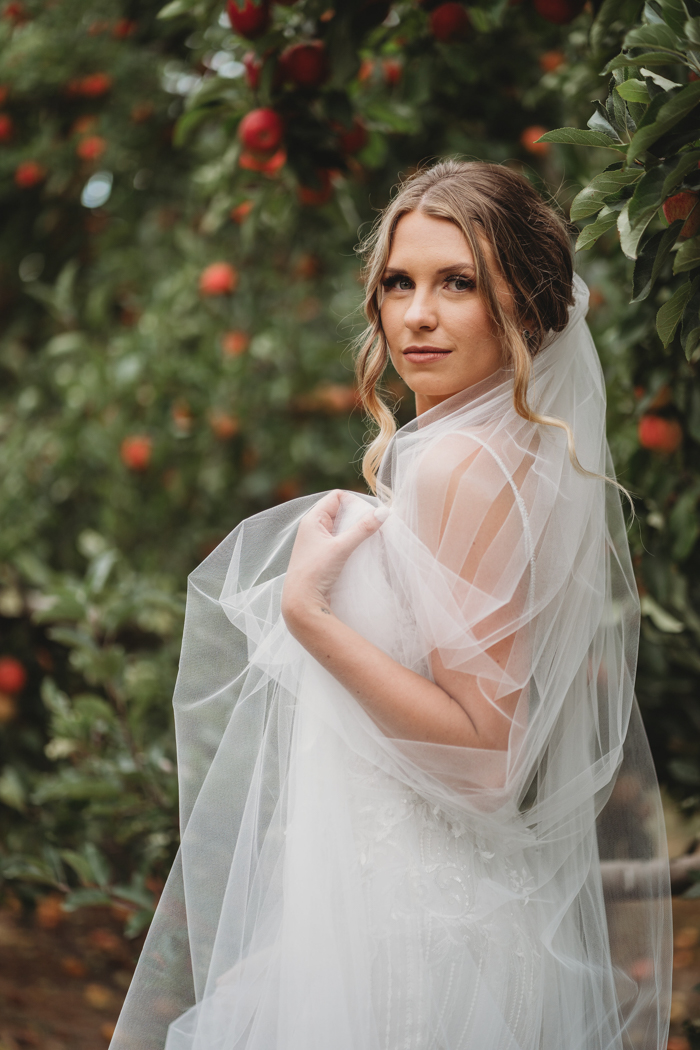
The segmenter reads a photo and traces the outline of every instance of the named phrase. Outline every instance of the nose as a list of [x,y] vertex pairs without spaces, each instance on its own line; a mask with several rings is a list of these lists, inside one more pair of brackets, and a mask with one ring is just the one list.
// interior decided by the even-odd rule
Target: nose
[[423,289],[416,287],[409,306],[404,315],[404,324],[410,331],[433,331],[438,325],[436,298],[429,289]]

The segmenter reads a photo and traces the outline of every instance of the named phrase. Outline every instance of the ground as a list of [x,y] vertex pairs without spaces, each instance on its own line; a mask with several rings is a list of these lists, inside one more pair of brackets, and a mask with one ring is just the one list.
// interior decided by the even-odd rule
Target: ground
[[60,910],[60,899],[47,897],[34,915],[25,915],[15,902],[0,909],[0,1050],[106,1050],[142,944],[123,937],[121,921],[107,909],[87,909],[67,915]]
[[[59,898],[46,898],[37,912],[28,916],[15,902],[0,908],[0,1050],[106,1050],[142,943],[125,939],[119,918],[106,909],[86,909],[66,916],[60,909]],[[674,989],[672,1005],[672,1033],[667,1050],[691,1050],[683,1032],[683,1020],[700,1015],[700,994],[694,990],[700,982],[700,900],[674,899]]]

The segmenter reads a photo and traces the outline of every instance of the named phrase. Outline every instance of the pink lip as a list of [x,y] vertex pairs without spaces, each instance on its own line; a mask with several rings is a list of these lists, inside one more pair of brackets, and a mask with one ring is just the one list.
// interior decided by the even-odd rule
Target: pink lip
[[413,362],[421,364],[433,362],[445,359],[453,351],[433,346],[414,346],[408,347],[402,352],[404,357]]

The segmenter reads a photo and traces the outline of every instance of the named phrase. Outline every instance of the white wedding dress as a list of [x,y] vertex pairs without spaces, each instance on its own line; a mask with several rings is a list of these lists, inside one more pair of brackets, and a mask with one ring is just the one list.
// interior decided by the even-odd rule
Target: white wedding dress
[[[618,492],[571,467],[563,432],[526,423],[512,409],[512,375],[505,370],[427,413],[398,433],[383,463],[381,491],[392,509],[381,529],[352,554],[331,597],[335,614],[404,665],[430,679],[433,653],[451,670],[470,675],[484,699],[511,720],[508,749],[496,751],[388,739],[348,692],[290,637],[279,611],[284,574],[299,519],[318,496],[295,501],[244,522],[191,577],[182,659],[175,698],[183,841],[114,1036],[114,1050],[665,1050],[670,988],[669,888],[658,789],[633,693],[638,627],[638,605]],[[571,423],[580,460],[595,473],[610,469],[604,431],[605,401],[600,365],[585,323],[586,289],[578,279],[569,325],[536,358],[531,397],[540,411]],[[341,530],[376,501],[347,493]],[[517,695],[514,716],[500,702]]]

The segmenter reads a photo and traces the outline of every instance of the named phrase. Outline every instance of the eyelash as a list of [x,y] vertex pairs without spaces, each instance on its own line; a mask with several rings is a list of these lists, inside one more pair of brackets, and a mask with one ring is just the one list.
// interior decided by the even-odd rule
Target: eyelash
[[[445,278],[445,284],[454,281],[463,281],[467,283],[467,288],[455,289],[458,291],[463,291],[470,290],[475,288],[475,282],[470,278],[462,274],[454,274]],[[410,280],[406,275],[398,274],[382,281],[382,286],[386,291],[396,288],[400,281]],[[407,289],[399,289],[404,291]]]

